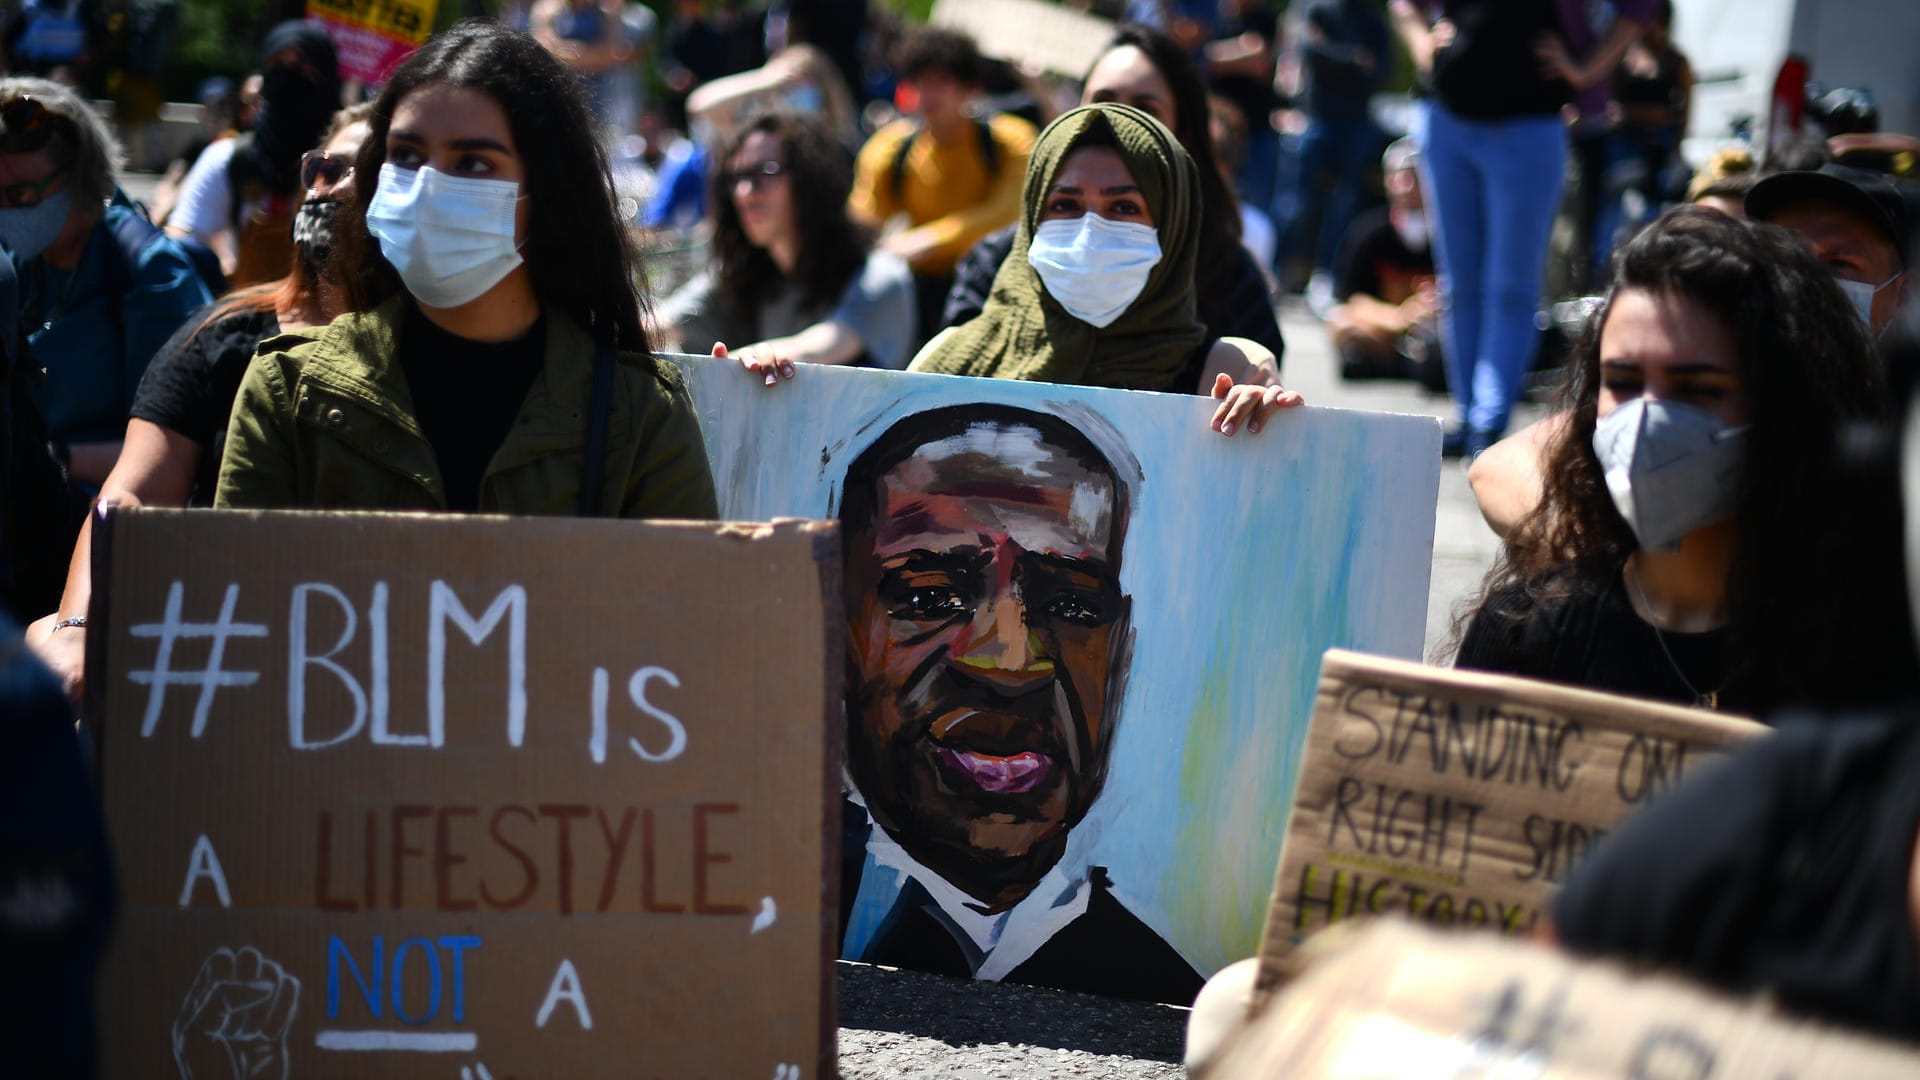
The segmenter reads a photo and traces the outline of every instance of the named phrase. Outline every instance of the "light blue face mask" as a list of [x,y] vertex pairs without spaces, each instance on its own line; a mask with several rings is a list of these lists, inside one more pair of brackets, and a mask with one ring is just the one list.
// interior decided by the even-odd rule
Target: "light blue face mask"
[[376,192],[366,212],[366,225],[413,298],[432,308],[458,308],[481,297],[523,262],[515,243],[515,214],[520,188],[516,182],[449,176],[428,166],[408,171],[387,163],[380,170]]
[[57,240],[65,225],[71,208],[71,186],[64,186],[32,206],[0,209],[0,242],[6,246],[16,263],[23,263],[38,257]]

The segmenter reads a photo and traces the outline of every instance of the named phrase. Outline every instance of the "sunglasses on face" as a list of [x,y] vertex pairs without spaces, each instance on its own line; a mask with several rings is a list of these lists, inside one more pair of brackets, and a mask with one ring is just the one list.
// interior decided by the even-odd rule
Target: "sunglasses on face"
[[0,132],[0,153],[24,153],[38,151],[46,146],[63,120],[29,95],[24,95],[0,104]]
[[728,190],[735,190],[740,184],[745,183],[750,191],[758,191],[776,182],[784,175],[785,169],[782,163],[775,161],[766,161],[747,168],[728,172],[725,177]]
[[303,188],[311,189],[323,181],[330,187],[337,186],[354,171],[352,158],[348,155],[316,150],[307,152],[302,156],[300,170],[300,183]]
[[60,168],[38,182],[23,182],[0,185],[0,209],[26,208],[38,205],[46,196],[67,175],[68,169]]

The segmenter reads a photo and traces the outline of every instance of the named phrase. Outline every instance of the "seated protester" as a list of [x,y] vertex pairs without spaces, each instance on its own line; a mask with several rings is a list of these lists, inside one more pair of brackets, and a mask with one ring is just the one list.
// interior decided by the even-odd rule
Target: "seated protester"
[[1837,278],[1850,303],[1876,336],[1881,333],[1915,291],[1915,275],[1908,270],[1907,249],[1913,240],[1913,217],[1900,183],[1886,176],[1831,162],[1811,171],[1775,173],[1760,180],[1748,193],[1745,204],[1749,217],[1785,227],[1798,234]]
[[12,255],[21,288],[21,316],[33,357],[47,372],[35,398],[54,445],[75,481],[90,486],[101,484],[114,465],[134,391],[154,354],[193,311],[213,300],[212,291],[187,249],[152,226],[118,189],[115,174],[123,155],[118,141],[93,109],[70,88],[39,78],[0,78],[0,240]]
[[175,236],[192,238],[218,252],[227,277],[236,287],[284,278],[293,262],[289,234],[299,189],[297,183],[302,154],[317,147],[334,112],[341,106],[342,92],[335,51],[326,31],[316,22],[300,20],[283,23],[270,32],[262,46],[262,100],[248,132],[210,145],[189,171],[164,225]]
[[1209,427],[1229,437],[1241,428],[1257,432],[1273,409],[1301,404],[1301,396],[1280,387],[1273,355],[1250,340],[1214,337],[1196,320],[1194,274],[1203,212],[1197,167],[1168,129],[1148,114],[1125,105],[1099,104],[1069,110],[1043,132],[1026,173],[1022,224],[981,315],[962,326],[944,330],[917,355],[910,370],[1193,394],[1208,393],[1220,401]]
[[[1765,993],[1794,1011],[1912,1041],[1920,1037],[1920,876],[1914,872],[1920,852],[1920,724],[1910,702],[1873,715],[1788,715],[1771,737],[1754,741],[1665,795],[1610,836],[1575,872],[1551,906],[1552,935],[1569,949],[1665,966],[1741,994]],[[1902,506],[1908,620],[1920,618],[1920,419],[1910,399],[1895,483],[1882,460],[1883,501]],[[1884,363],[1892,372],[1911,372],[1920,361],[1920,308],[1910,308],[1887,336]],[[1881,585],[1898,594],[1897,581]]]
[[1791,233],[1689,206],[1667,213],[1622,249],[1604,313],[1572,360],[1566,420],[1547,444],[1544,498],[1511,539],[1507,556],[1493,569],[1458,654],[1457,665],[1760,715],[1787,705],[1882,701],[1912,689],[1915,656],[1904,614],[1889,604],[1889,583],[1899,580],[1897,518],[1844,473],[1843,444],[1853,428],[1882,421],[1889,411],[1881,364],[1831,276]]
[[400,66],[375,103],[369,135],[355,163],[355,197],[341,218],[334,274],[345,287],[349,312],[329,325],[264,341],[236,397],[215,498],[216,507],[450,510],[518,514],[713,517],[717,505],[699,428],[679,375],[650,355],[635,287],[635,262],[587,104],[566,68],[529,36],[489,22],[467,21],[437,36]]
[[850,205],[856,220],[883,231],[898,217],[905,224],[882,235],[880,249],[905,260],[914,273],[922,338],[936,327],[959,260],[984,236],[1016,219],[1021,181],[1035,136],[1032,124],[1003,112],[982,118],[973,114],[982,90],[983,61],[971,37],[950,29],[927,27],[911,32],[901,44],[896,69],[915,114],[881,126],[859,151]]
[[[302,181],[307,193],[295,216],[294,237],[298,257],[293,271],[282,281],[241,289],[188,320],[148,367],[135,397],[121,455],[100,490],[100,505],[166,507],[211,505],[230,414],[238,389],[259,343],[282,333],[325,325],[343,311],[343,296],[327,269],[338,212],[353,195],[351,164],[368,131],[372,105],[362,105],[338,114],[322,150],[310,152],[303,162]],[[28,628],[28,642],[77,702],[82,690],[91,584],[92,519],[89,515],[72,550],[57,608]]]
[[1391,144],[1382,159],[1389,206],[1360,215],[1348,229],[1335,284],[1336,305],[1326,319],[1340,358],[1343,378],[1414,377],[1445,387],[1438,322],[1439,313],[1429,226],[1415,164],[1416,151],[1409,138]]
[[735,354],[756,353],[775,363],[822,363],[904,368],[915,337],[915,299],[910,271],[901,259],[873,249],[871,234],[852,220],[845,208],[852,173],[844,150],[820,122],[793,112],[772,112],[750,121],[720,152],[726,166],[714,186],[713,265],[663,303],[659,313],[671,336],[693,350],[705,351],[717,342],[733,343]]
[[[1211,336],[1246,338],[1272,352],[1277,367],[1285,348],[1262,267],[1240,247],[1241,226],[1237,201],[1216,164],[1205,88],[1187,53],[1161,32],[1137,25],[1122,26],[1092,67],[1084,83],[1081,103],[1116,102],[1142,110],[1172,130],[1200,171],[1199,189],[1203,207],[1196,270],[1197,316]],[[959,265],[944,309],[943,326],[959,326],[976,316],[985,305],[997,272],[1012,250],[1017,226],[1011,226],[984,239]]]

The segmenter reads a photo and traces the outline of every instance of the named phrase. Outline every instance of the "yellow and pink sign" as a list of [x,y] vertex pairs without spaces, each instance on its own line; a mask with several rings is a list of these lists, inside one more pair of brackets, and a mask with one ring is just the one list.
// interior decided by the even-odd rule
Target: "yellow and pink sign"
[[375,85],[383,84],[395,68],[427,39],[432,31],[438,0],[307,0],[307,16],[324,24],[337,50],[341,77]]

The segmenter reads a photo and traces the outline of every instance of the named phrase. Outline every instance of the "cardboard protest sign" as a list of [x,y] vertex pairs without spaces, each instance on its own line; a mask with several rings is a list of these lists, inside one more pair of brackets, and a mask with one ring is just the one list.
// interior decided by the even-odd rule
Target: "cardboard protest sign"
[[1110,20],[1046,0],[936,0],[929,20],[934,25],[965,32],[975,39],[983,55],[1075,79],[1083,78],[1114,31],[1116,25]]
[[837,544],[830,524],[743,526],[438,516],[137,511],[112,515],[97,534],[91,672],[105,801],[121,874],[122,916],[101,983],[104,1075],[119,1077],[750,1077],[792,1080],[833,1075],[832,991],[837,840],[839,635],[822,633],[837,586]]
[[839,517],[846,552],[844,605],[835,615],[849,646],[845,689],[850,813],[868,841],[848,848],[845,959],[1186,1003],[1204,975],[1255,951],[1290,802],[1286,789],[1305,736],[1322,651],[1333,645],[1415,657],[1422,644],[1438,478],[1438,428],[1433,419],[1304,408],[1287,411],[1253,436],[1222,437],[1206,427],[1215,403],[1189,396],[805,365],[795,378],[769,389],[730,361],[682,357],[726,517]]
[[1287,957],[1312,933],[1348,919],[1396,912],[1440,926],[1485,927],[1516,936],[1531,931],[1552,892],[1619,821],[1669,789],[1725,745],[1768,731],[1763,725],[1735,717],[1516,678],[1423,666],[1335,650],[1327,653],[1261,951],[1263,993],[1284,980]]
[[384,84],[394,69],[424,42],[432,33],[438,0],[307,0],[306,16],[323,24],[336,49],[341,78],[356,79],[372,87]]
[[1346,939],[1332,933],[1308,947],[1312,965],[1236,1036],[1204,1080],[1260,1080],[1282,1076],[1304,1080],[1370,1080],[1377,1077],[1523,1076],[1543,1080],[1706,1080],[1848,1078],[1852,1080],[1892,1080],[1920,1075],[1920,1052],[1907,1046],[1784,1014],[1768,1002],[1734,998],[1675,977],[1574,957],[1545,947],[1479,935],[1449,935],[1400,920],[1381,920]]

